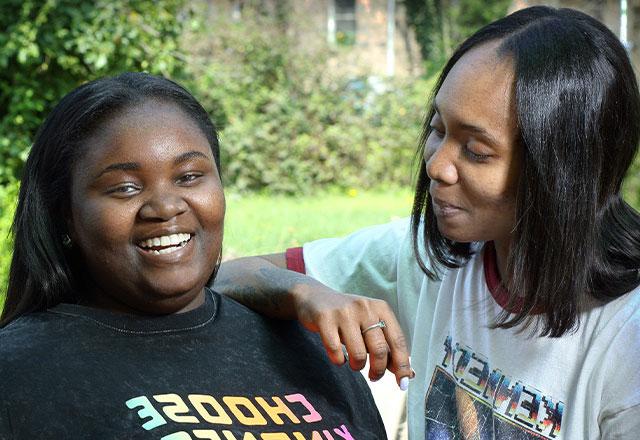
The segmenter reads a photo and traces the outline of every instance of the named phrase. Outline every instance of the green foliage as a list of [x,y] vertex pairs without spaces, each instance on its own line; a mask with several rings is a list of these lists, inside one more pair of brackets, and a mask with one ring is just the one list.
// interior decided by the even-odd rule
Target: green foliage
[[13,217],[16,205],[19,186],[17,182],[8,185],[0,186],[0,309],[1,311],[8,279],[8,271],[12,253],[12,240],[10,234]]
[[267,190],[282,193],[307,193],[315,189],[331,186],[366,188],[386,182],[405,184],[410,183],[412,160],[421,126],[430,82],[420,81],[371,84],[364,79],[336,77],[325,69],[328,53],[323,47],[311,52],[295,45],[291,37],[278,31],[268,18],[246,14],[241,22],[221,20],[209,26],[216,31],[198,39],[207,43],[195,50],[194,59],[188,64],[194,69],[192,89],[210,112],[220,130],[224,181],[227,186],[239,191]]
[[145,70],[174,77],[179,74],[181,64],[177,58],[178,38],[182,30],[184,20],[175,20],[181,10],[184,0],[165,0],[160,3],[152,0],[136,0],[120,1],[98,0],[92,2],[68,0],[3,0],[0,12],[0,83],[0,182],[6,183],[18,177],[37,128],[55,103],[66,93],[86,81],[127,70]]
[[634,163],[627,174],[623,189],[625,200],[637,210],[640,211],[640,155],[637,155]]
[[455,48],[474,32],[483,26],[505,15],[512,0],[404,0],[404,4],[407,9],[407,15],[409,23],[414,29],[428,73],[432,74],[438,71],[450,56]]

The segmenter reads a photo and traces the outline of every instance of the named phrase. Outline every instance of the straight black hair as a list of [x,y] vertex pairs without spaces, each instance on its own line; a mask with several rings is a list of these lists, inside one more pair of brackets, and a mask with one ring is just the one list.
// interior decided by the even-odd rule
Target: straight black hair
[[67,231],[66,220],[70,204],[71,170],[86,149],[85,141],[106,122],[145,101],[154,100],[174,104],[193,120],[208,140],[217,167],[220,172],[219,144],[216,131],[207,112],[187,90],[173,81],[144,73],[124,73],[118,76],[99,79],[82,85],[62,98],[39,129],[25,165],[12,230],[14,242],[6,300],[0,319],[0,327],[29,312],[43,310],[63,302],[77,302],[79,295],[79,268],[70,252],[63,246],[63,237]]
[[[522,150],[522,170],[517,188],[516,217],[507,265],[507,279],[504,283],[510,295],[508,308],[496,318],[495,327],[509,328],[521,325],[542,336],[561,336],[578,328],[580,313],[596,300],[605,301],[620,296],[640,285],[640,215],[621,198],[621,185],[638,149],[640,133],[640,99],[635,76],[626,51],[616,36],[600,22],[580,11],[539,6],[521,10],[487,25],[462,43],[445,66],[435,86],[418,153],[422,157],[426,140],[430,133],[429,122],[434,116],[433,100],[452,67],[471,49],[491,41],[499,41],[498,55],[513,60],[515,79],[515,98],[519,139],[514,147]],[[473,244],[450,241],[438,231],[429,190],[430,181],[423,158],[418,173],[412,217],[413,246],[421,269],[432,279],[439,278],[444,268],[459,268],[473,255]],[[520,295],[522,307],[514,309]]]

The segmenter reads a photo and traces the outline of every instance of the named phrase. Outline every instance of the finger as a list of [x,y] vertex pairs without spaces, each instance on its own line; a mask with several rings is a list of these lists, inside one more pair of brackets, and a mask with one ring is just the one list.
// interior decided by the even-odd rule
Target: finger
[[369,362],[370,366],[368,376],[370,380],[375,381],[379,380],[384,374],[387,368],[389,352],[389,348],[383,332],[381,328],[377,327],[372,329],[367,330],[363,335],[367,351],[369,354]]
[[345,346],[348,353],[348,358],[350,366],[354,371],[361,370],[365,366],[367,358],[367,349],[358,325],[346,325],[340,328],[340,333],[341,339]]
[[[386,367],[396,376],[396,380],[401,389],[406,389],[407,380],[416,376],[411,368],[409,352],[404,334],[400,326],[393,313],[389,313],[385,318],[385,326],[382,330],[384,337],[389,349],[390,362]],[[403,380],[403,378],[408,378]]]
[[[393,365],[393,361],[391,356],[391,352],[389,352],[388,359],[387,369],[395,375],[396,381],[398,385],[401,390],[406,391],[409,385],[409,381],[414,378],[416,374],[415,370],[409,365],[409,374],[402,376],[399,374],[406,374],[404,373],[399,373],[396,376],[396,372],[401,369],[406,370],[405,366],[398,367]],[[409,358],[409,364],[411,361],[410,356]]]
[[318,325],[318,330],[324,347],[331,362],[336,365],[343,365],[346,361],[343,351],[339,332],[337,327],[328,322],[326,323],[322,323]]

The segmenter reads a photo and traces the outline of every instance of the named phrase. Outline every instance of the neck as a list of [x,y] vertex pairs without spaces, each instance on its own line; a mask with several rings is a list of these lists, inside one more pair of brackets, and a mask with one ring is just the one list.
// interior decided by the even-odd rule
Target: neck
[[78,304],[96,308],[108,310],[113,312],[117,312],[143,316],[161,314],[178,314],[191,311],[203,305],[205,301],[205,292],[203,287],[199,292],[191,301],[181,307],[176,307],[170,308],[167,312],[159,313],[146,312],[142,309],[138,309],[126,304],[117,298],[111,295],[98,287],[91,289],[85,289],[85,296],[78,301]]
[[510,240],[495,240],[494,243],[496,254],[497,266],[500,277],[504,286],[508,286],[509,276],[507,269],[507,264],[510,248]]

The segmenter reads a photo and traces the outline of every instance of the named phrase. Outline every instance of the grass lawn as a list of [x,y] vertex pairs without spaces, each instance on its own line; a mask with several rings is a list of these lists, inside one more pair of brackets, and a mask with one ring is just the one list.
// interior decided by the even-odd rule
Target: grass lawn
[[239,196],[231,194],[227,196],[227,207],[223,254],[224,259],[257,254],[280,252],[289,247],[297,246],[314,239],[341,236],[363,227],[387,222],[395,218],[409,216],[413,197],[411,189],[393,189],[391,190],[359,191],[351,190],[346,193],[332,193],[303,197],[253,195]]

